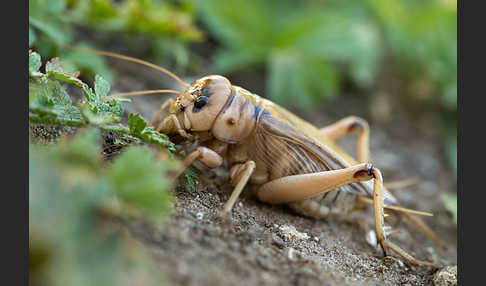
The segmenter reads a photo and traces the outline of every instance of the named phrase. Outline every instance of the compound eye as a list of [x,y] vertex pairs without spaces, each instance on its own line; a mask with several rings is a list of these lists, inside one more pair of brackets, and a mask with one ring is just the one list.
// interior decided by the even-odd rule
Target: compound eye
[[194,107],[193,112],[197,112],[203,107],[207,104],[208,101],[208,97],[206,96],[202,96],[197,98],[194,104]]

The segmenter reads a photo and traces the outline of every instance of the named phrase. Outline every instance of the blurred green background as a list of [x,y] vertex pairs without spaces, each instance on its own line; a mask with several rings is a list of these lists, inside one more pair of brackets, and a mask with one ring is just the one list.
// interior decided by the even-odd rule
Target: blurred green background
[[[74,51],[60,49],[51,41],[109,49],[144,58],[171,68],[179,74],[197,76],[210,73],[229,74],[250,69],[263,71],[264,87],[259,94],[286,106],[297,106],[303,109],[311,109],[324,104],[333,98],[351,90],[364,96],[372,96],[383,91],[394,97],[401,97],[441,113],[444,124],[443,132],[451,163],[455,166],[455,156],[457,92],[457,5],[455,0],[405,1],[371,0],[355,1],[285,0],[237,0],[233,1],[213,0],[202,1],[188,0],[173,1],[151,0],[138,1],[134,0],[29,0],[29,47],[40,53],[43,59],[60,55],[65,64],[65,69],[78,70],[87,74],[100,73],[107,81],[113,82],[113,72],[101,57]],[[399,86],[387,87],[387,81],[399,79]]]
[[[204,1],[188,0],[172,1],[148,0],[29,0],[29,48],[36,51],[45,59],[60,56],[67,71],[81,71],[82,75],[93,78],[96,72],[112,83],[117,75],[102,57],[59,48],[55,42],[115,51],[163,65],[180,75],[196,77],[212,73],[235,75],[242,73],[254,73],[248,78],[262,84],[235,82],[243,87],[256,86],[257,93],[287,107],[312,111],[331,103],[337,97],[352,93],[372,98],[383,93],[401,102],[408,102],[413,108],[430,110],[440,118],[444,150],[455,173],[457,166],[456,122],[457,110],[457,4],[455,0],[393,0],[357,0],[353,1],[295,0],[208,0]],[[55,186],[55,178],[42,176],[37,164],[48,157],[41,154],[32,158],[30,166],[31,178],[40,186]],[[118,267],[113,244],[97,245],[105,260],[110,259],[109,267]],[[92,183],[109,195],[108,187],[112,173],[108,172],[105,178],[92,179]],[[89,281],[113,281],[103,276],[83,276],[78,273],[92,273],[68,269],[77,273],[79,284]],[[47,221],[57,219],[44,210],[40,202],[31,203],[30,208],[38,208]],[[34,266],[48,259],[41,246],[33,249],[38,251]],[[82,200],[84,204],[71,212],[84,211],[93,199],[88,196]],[[80,251],[66,248],[59,261],[71,261],[70,251]],[[77,231],[66,228],[65,235],[72,235]],[[85,267],[91,263],[86,261],[78,265]],[[111,239],[110,234],[104,234],[105,239]],[[59,200],[70,200],[62,195]],[[62,277],[56,283],[63,284]],[[30,229],[36,233],[42,230]],[[43,244],[41,239],[35,243]]]

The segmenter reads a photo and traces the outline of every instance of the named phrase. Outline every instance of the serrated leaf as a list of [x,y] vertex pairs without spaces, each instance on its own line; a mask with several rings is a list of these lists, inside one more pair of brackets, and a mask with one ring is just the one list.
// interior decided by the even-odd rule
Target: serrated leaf
[[93,91],[87,84],[83,83],[82,87],[83,93],[86,99],[89,103],[94,104],[97,98],[95,93]]
[[29,72],[38,72],[40,67],[41,67],[41,58],[39,54],[38,53],[29,51]]
[[121,118],[115,114],[110,112],[107,112],[99,111],[95,108],[96,109],[91,108],[89,104],[81,104],[80,106],[80,110],[82,115],[85,120],[91,124],[99,126],[107,125],[120,122]]
[[95,77],[95,87],[94,85],[96,96],[100,99],[106,96],[108,93],[110,89],[110,85],[108,81],[105,80],[102,76],[97,74]]
[[71,106],[72,102],[69,96],[58,81],[47,78],[43,78],[43,81],[33,81],[29,82],[29,98],[34,100],[41,100],[47,103],[46,99],[52,100],[54,105],[58,105]]
[[46,73],[50,72],[63,73],[63,70],[62,65],[58,57],[55,57],[46,62],[45,69],[46,69]]
[[138,114],[130,113],[129,116],[129,128],[131,133],[135,134],[139,134],[144,130],[147,125],[147,122]]
[[46,63],[46,73],[48,76],[52,76],[57,80],[76,85],[76,86],[80,87],[84,87],[85,85],[82,81],[77,78],[78,74],[77,73],[73,74],[68,74],[70,73],[65,72],[63,65],[63,64],[58,57],[57,57],[50,60]]

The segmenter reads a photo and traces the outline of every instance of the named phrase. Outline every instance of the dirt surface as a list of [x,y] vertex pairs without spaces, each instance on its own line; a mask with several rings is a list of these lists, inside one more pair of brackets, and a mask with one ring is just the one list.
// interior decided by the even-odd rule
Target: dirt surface
[[[163,232],[154,231],[149,225],[139,222],[132,222],[127,225],[134,235],[146,245],[169,282],[173,285],[393,285],[430,285],[435,272],[425,267],[412,267],[393,257],[383,258],[380,252],[366,243],[364,233],[351,218],[330,218],[326,220],[316,220],[299,216],[286,207],[273,206],[259,202],[247,194],[233,209],[233,225],[229,228],[221,228],[218,212],[229,197],[232,187],[224,183],[225,173],[204,170],[195,191],[189,191],[180,185],[176,191],[177,204],[175,213]],[[405,202],[409,199],[414,199],[407,206],[433,211],[436,216],[426,221],[445,241],[449,247],[448,252],[438,248],[421,234],[411,231],[402,223],[395,226],[401,232],[390,238],[417,257],[431,261],[441,266],[456,264],[456,231],[450,217],[436,197],[437,193],[429,190],[425,192],[424,187],[431,188],[436,183],[428,181],[408,190],[403,190],[396,195]],[[307,238],[292,237],[281,229],[291,226]],[[371,224],[372,212],[361,213]],[[417,155],[419,161],[428,157]]]
[[[230,195],[232,188],[227,181],[227,174],[224,169],[210,170],[200,167],[198,180],[194,191],[186,190],[181,183],[176,190],[176,209],[164,231],[157,231],[145,222],[135,221],[125,224],[135,237],[144,243],[170,285],[434,285],[434,275],[438,272],[425,267],[410,266],[395,256],[383,258],[381,250],[373,248],[365,241],[365,233],[352,218],[363,217],[373,227],[371,210],[344,217],[334,217],[323,220],[317,220],[300,216],[285,206],[274,206],[259,202],[247,191],[233,209],[232,226],[221,228],[219,211]],[[400,102],[382,100],[379,96],[369,97],[348,95],[339,97],[315,113],[305,113],[304,118],[319,126],[324,126],[348,115],[359,115],[371,122],[371,142],[372,162],[382,170],[386,182],[416,176],[420,178],[420,184],[392,191],[406,207],[434,212],[435,217],[423,219],[447,244],[448,250],[442,249],[402,221],[396,219],[392,227],[400,231],[389,238],[417,258],[434,262],[441,270],[445,266],[453,266],[457,264],[456,228],[451,215],[445,208],[440,196],[441,192],[455,192],[455,181],[442,149],[438,118],[433,113],[423,112],[415,115],[403,109]],[[128,69],[116,86],[122,91],[166,87],[170,87],[169,83],[163,82],[151,72],[137,74],[134,80]],[[130,112],[138,112],[150,119],[163,101],[159,96],[138,97],[127,107]],[[346,150],[355,155],[353,138],[341,142]],[[304,238],[292,237],[282,229],[294,227]]]
[[[426,267],[408,265],[395,254],[384,258],[381,251],[366,243],[365,233],[355,221],[356,216],[363,218],[373,227],[371,210],[360,212],[348,217],[331,217],[327,219],[317,220],[298,215],[286,206],[274,206],[260,202],[253,197],[250,192],[245,192],[235,206],[232,215],[232,226],[221,227],[219,211],[230,195],[232,188],[227,181],[227,172],[223,169],[210,170],[200,167],[195,190],[186,190],[182,183],[175,189],[176,209],[162,232],[143,221],[128,221],[125,225],[137,240],[143,243],[164,276],[168,285],[435,285],[437,271]],[[382,170],[385,182],[417,176],[421,179],[419,184],[402,189],[392,190],[394,194],[406,207],[433,212],[435,217],[423,218],[447,245],[447,250],[442,249],[402,221],[395,219],[389,223],[400,232],[390,236],[391,240],[417,258],[434,262],[440,271],[457,264],[456,227],[440,196],[444,192],[455,192],[455,181],[442,149],[437,118],[427,113],[413,114],[401,109],[399,103],[385,104],[384,111],[378,114],[370,108],[370,98],[349,95],[339,97],[330,104],[304,117],[318,126],[329,124],[347,115],[358,115],[370,121],[372,162]],[[125,70],[115,86],[114,91],[137,90],[170,86],[153,78],[154,72],[131,74]],[[129,112],[139,112],[146,118],[151,118],[162,101],[158,95],[135,99],[127,108]],[[352,139],[342,141],[344,148],[354,154],[354,143]],[[392,117],[382,117],[387,111]],[[447,284],[455,279],[448,276]]]

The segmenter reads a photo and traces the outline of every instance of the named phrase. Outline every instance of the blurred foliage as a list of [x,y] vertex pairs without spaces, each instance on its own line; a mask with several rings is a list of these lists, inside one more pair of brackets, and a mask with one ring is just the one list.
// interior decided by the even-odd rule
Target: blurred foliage
[[[106,32],[113,35],[122,34],[143,35],[149,39],[156,57],[161,58],[174,58],[180,67],[189,64],[189,55],[186,44],[190,42],[202,39],[203,34],[193,23],[194,8],[191,1],[125,0],[120,1],[110,0],[29,0],[29,47],[38,50],[43,57],[61,56],[68,66],[67,70],[71,72],[78,70],[90,74],[99,73],[111,83],[113,75],[102,57],[76,51],[60,50],[56,42],[63,44],[69,44],[76,35],[75,27],[83,27],[95,33]],[[94,48],[88,43],[79,43],[78,46],[88,48]]]
[[[227,73],[251,67],[264,67],[267,73],[266,84],[267,96],[280,104],[308,109],[341,93],[350,85],[357,88],[357,92],[372,95],[383,91],[394,96],[404,96],[410,99],[419,99],[455,116],[457,105],[457,4],[455,0],[433,0],[429,1],[405,0],[322,1],[318,0],[237,0],[229,2],[221,0],[201,0],[196,2],[199,17],[213,37],[221,44],[212,59],[217,73]],[[457,125],[446,123],[446,148],[453,168],[457,168],[455,157],[457,146],[452,134]],[[392,90],[378,90],[388,88],[382,81],[399,78],[400,86],[394,86]]]
[[[420,80],[430,87],[430,92],[440,96],[442,104],[452,109],[456,108],[457,10],[455,1],[390,1],[386,0],[342,1],[246,0],[237,0],[230,3],[222,0],[197,1],[200,18],[214,37],[223,45],[214,58],[215,67],[221,73],[233,71],[252,66],[265,66],[268,72],[267,88],[271,98],[281,103],[294,103],[309,107],[313,104],[336,95],[342,87],[342,80],[349,76],[354,84],[365,89],[372,88],[380,78],[379,74],[384,65],[390,58],[400,66],[394,67],[400,72],[400,76],[412,82]],[[290,100],[298,96],[300,100]]]
[[457,106],[457,6],[456,1],[397,1],[373,0],[375,10],[387,39],[387,43],[394,57],[399,64],[403,75],[414,80],[421,80],[430,86],[430,93],[439,95],[441,104],[454,111]]
[[446,207],[451,213],[453,215],[453,219],[456,224],[457,224],[457,195],[456,193],[452,193],[444,192],[445,193],[441,193],[441,198],[444,203]]
[[136,280],[144,285],[157,285],[160,279],[140,245],[134,240],[117,224],[113,223],[112,218],[138,217],[151,220],[158,226],[172,206],[169,179],[164,175],[176,165],[168,161],[158,160],[151,149],[139,146],[129,147],[107,167],[101,156],[101,137],[98,129],[90,128],[70,138],[63,138],[58,143],[47,146],[30,144],[29,153],[29,269],[30,285],[124,285],[129,285]]
[[[29,268],[31,285],[119,285],[123,282],[129,285],[133,282],[156,286],[161,280],[140,246],[124,230],[110,222],[112,218],[138,218],[150,220],[159,227],[172,205],[171,181],[167,173],[180,165],[161,150],[157,157],[151,149],[138,146],[128,147],[108,165],[102,160],[101,138],[99,129],[117,132],[173,149],[173,145],[166,136],[146,127],[146,122],[139,115],[129,114],[137,120],[137,129],[133,131],[132,122],[127,127],[119,123],[123,112],[120,102],[125,100],[107,96],[111,85],[97,74],[92,89],[75,75],[64,71],[62,62],[57,58],[52,59],[44,64],[45,73],[41,72],[42,62],[39,54],[29,51],[29,118],[31,122],[83,127],[95,126],[71,138],[64,138],[55,144],[44,146],[30,144],[29,170]],[[64,88],[64,84],[72,84],[82,89],[85,100],[74,106],[70,97]]]
[[[94,89],[90,88],[87,84],[77,78],[77,74],[70,74],[64,71],[62,62],[57,58],[52,59],[45,64],[45,74],[39,71],[42,64],[40,55],[35,52],[29,51],[29,118],[31,122],[82,127],[90,125],[98,127],[106,131],[121,133],[138,138],[148,143],[155,144],[173,151],[175,147],[165,134],[159,133],[151,127],[147,127],[146,121],[138,114],[129,114],[129,127],[120,123],[123,112],[121,102],[130,101],[127,99],[108,96],[110,85],[102,76],[95,75]],[[63,87],[64,82],[81,88],[85,99],[74,106],[70,97]]]

